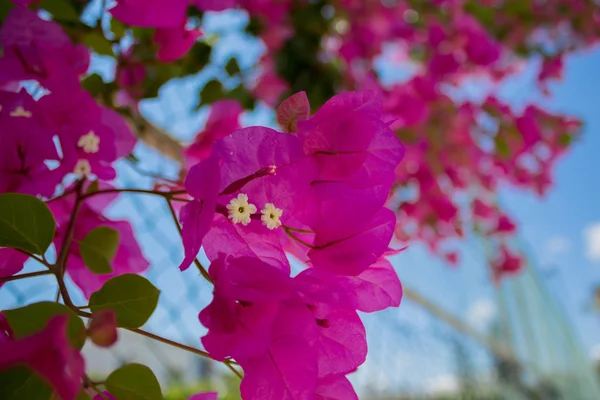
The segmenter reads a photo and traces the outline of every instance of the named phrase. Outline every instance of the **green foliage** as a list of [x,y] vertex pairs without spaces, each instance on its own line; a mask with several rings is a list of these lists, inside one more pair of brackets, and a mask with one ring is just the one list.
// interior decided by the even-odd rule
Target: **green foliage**
[[4,22],[4,21],[14,6],[14,2],[13,4],[10,0],[0,0],[0,22]]
[[39,4],[40,8],[44,9],[52,14],[55,19],[61,21],[65,21],[74,22],[78,21],[80,17],[79,13],[74,6],[70,0],[41,0]]
[[21,338],[43,330],[51,318],[58,315],[67,315],[69,318],[67,331],[70,342],[75,348],[82,348],[85,342],[86,335],[83,321],[71,310],[62,304],[51,302],[41,302],[31,304],[21,308],[2,311],[5,317],[6,317],[14,334],[15,338]]
[[227,72],[230,76],[234,76],[240,73],[240,68],[236,58],[232,57],[227,63],[225,66],[226,73]]
[[86,267],[96,274],[103,274],[112,272],[111,264],[116,254],[119,243],[119,232],[109,227],[101,226],[90,231],[79,244],[79,248],[81,253],[82,258]]
[[216,384],[209,380],[205,380],[195,383],[192,385],[179,383],[170,385],[165,392],[165,400],[186,400],[194,394],[206,392],[217,391],[219,400],[241,400],[240,387],[240,381],[238,377],[230,374],[223,376],[225,382],[220,382],[219,389],[215,390]]
[[147,367],[143,365],[132,363],[124,366],[112,372],[108,377],[106,381],[106,386],[109,392],[118,400],[163,400],[160,386],[153,372]]
[[51,243],[54,236],[55,228],[55,222],[51,212],[45,203],[33,196],[13,193],[0,194],[0,247],[8,247],[20,249],[35,254],[43,255]]
[[296,3],[291,13],[293,27],[297,34],[286,41],[282,49],[276,54],[275,61],[276,69],[280,77],[284,78],[290,86],[290,91],[282,96],[282,100],[299,91],[305,91],[310,100],[311,108],[313,112],[317,109],[336,93],[342,79],[341,74],[335,64],[322,62],[318,56],[320,52],[322,36],[328,32],[330,23],[322,14],[322,10],[325,5],[325,1],[318,1],[313,3],[303,4]]
[[126,28],[125,24],[114,18],[112,18],[110,22],[110,30],[114,35],[116,40],[121,38],[125,35],[126,29]]
[[106,84],[104,82],[101,76],[97,73],[93,73],[82,80],[82,87],[95,97],[102,93],[105,89]]
[[0,372],[0,399],[7,400],[22,400],[26,399],[45,400],[51,400],[55,399],[54,395],[54,391],[49,384],[36,374],[29,368],[23,365],[18,365],[7,370]]
[[201,104],[211,104],[220,99],[224,98],[225,94],[223,88],[223,86],[219,80],[213,79],[205,84],[200,94],[201,98]]
[[101,289],[91,295],[89,305],[92,312],[105,309],[110,309],[115,310],[118,326],[129,328],[137,328],[143,325],[151,316],[157,305],[160,292],[155,286],[146,279],[138,275],[132,274],[125,274],[113,278],[106,282]]
[[100,55],[114,56],[114,52],[112,48],[111,42],[100,32],[93,31],[84,35],[82,41],[85,45],[89,47],[95,52]]

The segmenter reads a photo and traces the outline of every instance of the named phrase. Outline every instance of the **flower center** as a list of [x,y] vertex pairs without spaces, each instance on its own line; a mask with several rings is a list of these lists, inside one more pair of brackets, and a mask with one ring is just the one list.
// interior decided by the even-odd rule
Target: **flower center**
[[249,224],[251,220],[251,214],[255,214],[257,210],[256,207],[248,202],[248,195],[241,193],[235,198],[231,199],[230,203],[226,206],[228,210],[228,218],[231,219],[234,224],[240,223],[245,226]]
[[9,115],[13,117],[18,117],[31,118],[32,114],[30,111],[25,110],[22,106],[18,106],[15,110],[12,111]]
[[261,220],[268,229],[272,230],[282,225],[280,218],[283,212],[283,210],[276,208],[273,203],[266,203],[265,206],[261,212]]
[[90,130],[87,134],[80,137],[77,144],[78,148],[82,148],[85,153],[97,153],[99,149],[100,138],[95,134],[93,130]]
[[77,162],[73,172],[80,177],[85,177],[91,174],[91,166],[88,160],[82,159],[81,159],[77,161]]

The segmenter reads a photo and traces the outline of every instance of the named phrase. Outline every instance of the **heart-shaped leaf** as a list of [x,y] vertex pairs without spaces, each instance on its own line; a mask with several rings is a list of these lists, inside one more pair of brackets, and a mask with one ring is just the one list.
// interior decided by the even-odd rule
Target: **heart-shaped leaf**
[[111,265],[117,251],[119,243],[119,232],[114,229],[104,226],[100,226],[90,231],[79,244],[79,248],[81,253],[82,258],[86,267],[96,274],[105,274],[113,271]]
[[49,208],[40,200],[33,196],[14,193],[6,193],[0,195],[0,247],[8,247],[20,249],[34,254],[43,255],[51,243],[54,236],[55,228],[55,220]]
[[91,295],[89,305],[92,312],[107,309],[115,310],[117,321],[117,325],[121,327],[132,328],[137,328],[141,326],[149,319],[157,305],[160,291],[146,279],[138,275],[132,274],[124,274],[113,278],[106,282],[101,289]]

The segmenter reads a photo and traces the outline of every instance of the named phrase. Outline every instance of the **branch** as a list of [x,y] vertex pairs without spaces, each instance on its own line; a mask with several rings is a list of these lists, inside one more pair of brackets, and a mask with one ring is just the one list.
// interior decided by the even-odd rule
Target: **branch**
[[128,122],[131,129],[137,133],[137,137],[147,145],[161,153],[167,157],[181,164],[183,163],[183,145],[168,133],[152,124],[140,115],[135,115],[135,121],[129,117]]
[[116,188],[114,189],[110,189],[100,190],[93,192],[84,194],[80,196],[80,201],[94,196],[110,193],[135,193],[142,194],[155,195],[163,197],[168,198],[175,195],[180,195],[188,193],[184,190],[181,190],[169,192],[165,192],[150,190],[142,189],[124,188],[120,189]]
[[0,277],[0,283],[3,283],[18,280],[23,279],[40,276],[52,274],[52,271],[48,270],[43,270],[45,271],[39,271],[10,276],[6,277]]
[[[120,327],[129,331],[149,338],[160,342],[198,355],[215,361],[208,352],[165,338],[144,330],[137,328],[128,328]],[[87,318],[91,318],[92,314],[81,310],[82,307],[78,307],[72,306],[71,309],[80,316]],[[224,360],[223,363],[239,377],[242,378],[241,374],[232,366],[238,364],[231,360]]]

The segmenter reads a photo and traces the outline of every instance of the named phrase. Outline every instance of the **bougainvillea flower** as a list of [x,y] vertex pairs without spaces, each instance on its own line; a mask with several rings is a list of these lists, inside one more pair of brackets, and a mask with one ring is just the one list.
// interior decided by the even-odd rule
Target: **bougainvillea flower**
[[158,45],[159,49],[157,55],[158,60],[165,62],[173,62],[185,55],[193,45],[197,38],[203,35],[199,29],[189,29],[185,27],[185,21],[181,26],[165,28],[158,28],[153,37],[154,42]]
[[63,155],[60,168],[65,173],[74,173],[80,176],[87,176],[94,175],[103,180],[113,180],[117,175],[111,164],[118,159],[130,153],[135,145],[136,139],[124,119],[115,111],[98,105],[88,92],[83,90],[78,90],[68,94],[56,93],[45,96],[38,102],[44,116],[47,128],[57,133],[59,138]]
[[0,92],[0,136],[2,143],[0,150],[0,193],[15,192],[50,197],[54,192],[56,185],[62,180],[63,176],[60,171],[50,170],[45,161],[56,161],[59,157],[54,143],[52,139],[53,132],[42,125],[41,116],[38,105],[23,89],[18,93]]
[[319,379],[315,399],[318,400],[358,400],[358,397],[348,379],[343,375],[333,375]]
[[294,278],[294,284],[307,303],[312,304],[322,303],[333,307],[370,312],[380,311],[390,307],[399,307],[402,296],[402,287],[397,274],[389,261],[382,257],[357,276],[342,276],[317,268],[309,268],[303,271]]
[[35,12],[21,6],[15,6],[10,12],[0,30],[0,39],[3,49],[3,54],[0,60],[0,83],[12,82],[22,80],[35,80],[48,89],[54,91],[68,92],[79,88],[79,76],[86,72],[89,64],[89,50],[83,45],[73,45],[69,38],[55,22],[40,19]]
[[180,211],[179,218],[182,224],[182,238],[185,256],[179,267],[183,271],[189,267],[197,255],[201,248],[204,237],[210,229],[215,214],[217,203],[218,190],[220,179],[220,174],[218,162],[214,159],[208,159],[197,165],[191,169],[186,179],[186,187],[189,194],[195,198],[193,201],[185,205]]
[[239,118],[243,110],[238,101],[228,99],[226,100],[220,100],[212,104],[208,118],[205,127],[196,137],[194,141],[185,151],[185,164],[188,170],[193,165],[207,158],[210,154],[215,141],[231,133],[240,128]]
[[59,397],[64,400],[75,400],[82,386],[82,380],[85,374],[83,357],[76,348],[71,347],[67,337],[67,330],[68,316],[61,315],[52,318],[43,330],[23,338],[11,338],[4,340],[0,340],[0,370],[4,370],[20,364],[26,365],[50,384],[54,389]]
[[202,339],[202,343],[214,359],[221,360],[228,356],[237,358],[251,357],[264,353],[269,345],[271,333],[271,325],[279,309],[279,302],[291,296],[291,281],[288,274],[256,258],[246,257],[236,258],[229,256],[226,260],[222,257],[213,261],[209,268],[209,273],[214,282],[214,299],[199,315],[201,323],[210,330]]
[[193,4],[200,10],[205,11],[222,11],[230,8],[234,8],[238,4],[238,0],[192,0]]
[[116,5],[109,10],[113,17],[126,24],[134,26],[164,28],[176,27],[185,21],[186,10],[190,0],[174,0],[170,1],[158,0],[118,0]]
[[318,374],[316,346],[314,344],[317,334],[317,326],[309,309],[303,303],[290,303],[282,305],[273,325],[271,342],[267,351],[263,354],[254,357],[237,359],[244,370],[244,376],[240,388],[242,398],[253,399],[278,400],[283,399],[314,399]]
[[[9,248],[0,248],[0,278],[3,278],[15,275],[23,269],[24,264],[29,257],[25,254],[13,249]],[[4,283],[5,282],[0,282],[0,288]]]
[[[112,277],[127,273],[140,273],[145,271],[149,265],[142,252],[129,222],[124,220],[110,220],[101,214],[100,202],[93,203],[86,201],[81,207],[74,227],[73,241],[69,249],[69,256],[66,271],[73,281],[83,292],[86,297],[101,288],[103,284]],[[95,274],[85,266],[79,250],[78,242],[82,240],[91,230],[103,226],[116,230],[119,234],[119,243],[112,265],[113,271],[105,274]],[[71,194],[61,198],[48,204],[56,219],[57,227],[54,242],[58,252],[64,237],[73,207],[75,194]]]
[[382,208],[368,223],[344,234],[339,233],[334,236],[328,232],[321,234],[317,231],[313,247],[308,254],[315,268],[322,268],[341,275],[358,275],[372,264],[385,252],[392,237],[396,222],[395,214],[390,209]]
[[316,306],[313,311],[318,325],[318,334],[316,343],[318,359],[318,373],[319,377],[349,373],[355,370],[366,360],[367,350],[366,332],[358,314],[353,310],[332,308],[327,306]]
[[[315,170],[312,160],[303,154],[301,144],[297,137],[281,133],[268,128],[252,127],[238,130],[215,142],[210,158],[191,168],[185,184],[189,194],[200,200],[210,198],[211,211],[215,207],[219,215],[208,223],[208,210],[202,226],[191,219],[199,214],[182,211],[181,218],[184,236],[195,240],[183,240],[187,258],[180,268],[186,268],[196,255],[204,235],[208,237],[205,250],[211,262],[221,250],[232,254],[258,257],[262,259],[279,260],[281,267],[289,271],[289,265],[280,245],[276,229],[288,219],[304,212]],[[267,207],[272,207],[275,211],[266,215],[274,221],[265,223],[261,216]],[[199,210],[199,204],[185,206]],[[214,232],[210,231],[210,222],[215,226]],[[219,190],[215,205],[215,190]],[[192,229],[203,234],[192,233],[188,230]],[[219,176],[211,171],[219,169]]]
[[240,224],[234,224],[225,217],[221,215],[217,215],[212,223],[212,227],[205,237],[206,241],[204,248],[207,256],[209,260],[213,260],[218,257],[221,252],[238,257],[255,257],[266,262],[275,267],[289,274],[290,268],[289,262],[281,246],[279,236],[279,232],[271,231],[258,221],[253,221],[247,226],[240,226]]
[[217,400],[218,394],[217,392],[206,392],[204,393],[200,393],[192,395],[188,400]]
[[305,154],[313,154],[319,168],[319,176],[321,180],[347,182],[356,187],[367,187],[385,183],[390,189],[395,177],[393,171],[404,155],[404,148],[387,124],[381,121],[382,113],[380,100],[377,94],[359,92],[353,96],[335,96],[328,102],[312,117],[307,120],[298,122],[298,135],[302,140]]

